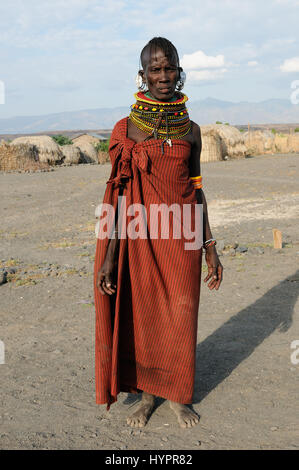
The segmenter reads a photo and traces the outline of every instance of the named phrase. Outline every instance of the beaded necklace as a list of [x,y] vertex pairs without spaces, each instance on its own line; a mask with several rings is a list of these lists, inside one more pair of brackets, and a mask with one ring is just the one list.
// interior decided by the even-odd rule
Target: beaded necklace
[[131,106],[130,119],[136,126],[138,128],[149,135],[145,140],[149,139],[153,136],[156,139],[163,139],[161,146],[163,155],[164,151],[164,145],[165,141],[171,148],[172,144],[172,139],[181,139],[188,134],[191,128],[191,124],[185,104],[188,99],[188,97],[182,93],[178,93],[179,98],[173,101],[165,102],[155,100],[150,98],[141,92],[135,93],[136,103]]

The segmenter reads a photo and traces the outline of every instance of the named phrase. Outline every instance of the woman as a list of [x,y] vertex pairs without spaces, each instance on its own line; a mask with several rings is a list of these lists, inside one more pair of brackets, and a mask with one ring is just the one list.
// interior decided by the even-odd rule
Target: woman
[[[177,237],[173,235],[174,226],[185,229],[184,221],[173,212],[168,220],[170,225],[167,236],[152,237],[152,229],[157,229],[157,219],[143,217],[159,206],[183,209],[190,207],[190,229],[199,226],[195,208],[203,206],[202,231],[208,274],[205,279],[210,290],[218,290],[222,279],[223,268],[219,260],[209,224],[206,200],[203,192],[200,168],[201,138],[199,126],[190,120],[185,104],[188,98],[179,91],[183,86],[185,76],[180,65],[177,51],[171,42],[164,38],[153,38],[144,48],[141,53],[142,70],[138,71],[137,82],[140,90],[129,116],[118,122],[113,129],[109,149],[112,167],[103,202],[109,204],[115,211],[116,229],[106,237],[98,238],[95,257],[94,278],[96,321],[96,402],[100,404],[107,403],[107,408],[117,400],[117,394],[121,391],[135,393],[142,392],[141,403],[137,410],[126,420],[131,427],[141,427],[145,425],[154,407],[155,395],[167,399],[181,427],[191,427],[199,421],[198,417],[186,404],[192,403],[194,383],[198,309],[200,292],[202,253],[202,245],[192,248],[186,248],[186,236]],[[143,236],[127,237],[126,233],[130,227],[132,234],[132,221],[134,230],[143,225]],[[128,220],[134,212],[127,212],[128,207],[137,207],[138,221]],[[124,221],[119,214],[130,216]]]

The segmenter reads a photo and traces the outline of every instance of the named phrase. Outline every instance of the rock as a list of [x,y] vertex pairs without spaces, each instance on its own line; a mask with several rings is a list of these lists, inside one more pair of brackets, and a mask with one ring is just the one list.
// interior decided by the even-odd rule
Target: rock
[[9,268],[8,267],[7,272],[11,274],[15,274],[16,273],[16,269],[14,268]]
[[225,247],[225,243],[224,240],[220,240],[218,241],[217,242],[217,246],[216,244],[217,251],[223,251]]
[[3,269],[0,269],[0,285],[5,284],[7,281],[7,271]]
[[233,243],[232,247],[235,249],[239,246],[237,242]]
[[248,249],[248,253],[251,254],[264,254],[264,249],[261,247],[249,247]]
[[243,253],[247,252],[248,250],[249,249],[245,246],[237,246],[236,248],[236,252]]
[[235,256],[235,249],[234,248],[230,248],[228,252],[229,255],[231,256]]

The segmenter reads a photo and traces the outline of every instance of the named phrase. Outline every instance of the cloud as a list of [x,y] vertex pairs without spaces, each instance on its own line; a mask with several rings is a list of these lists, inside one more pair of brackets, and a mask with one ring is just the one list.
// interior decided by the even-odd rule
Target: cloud
[[210,56],[206,55],[203,51],[199,50],[191,54],[184,54],[181,61],[182,66],[186,71],[189,70],[207,69],[212,68],[219,68],[224,66],[224,55]]
[[284,62],[280,67],[280,69],[281,71],[286,73],[295,72],[299,72],[299,57],[292,57],[294,58],[286,59]]
[[187,77],[188,81],[192,82],[205,81],[216,80],[219,78],[221,78],[223,74],[227,72],[227,68],[223,68],[219,70],[208,70],[194,71],[190,71],[187,73]]
[[[135,90],[134,78],[138,69],[140,51],[147,41],[156,36],[163,36],[171,40],[177,48],[188,77],[186,89],[190,80],[194,99],[213,93],[215,97],[225,95],[227,99],[247,99],[251,92],[255,99],[264,99],[270,95],[283,96],[288,92],[287,71],[298,71],[297,67],[287,62],[298,56],[298,16],[295,11],[299,0],[267,0],[263,2],[255,0],[215,0],[211,3],[200,0],[189,0],[182,2],[152,0],[148,3],[144,0],[111,0],[107,2],[96,0],[10,0],[10,2],[0,2],[0,80],[5,81],[8,98],[5,105],[0,107],[2,114],[9,115],[79,109],[89,107],[126,105]],[[12,89],[17,89],[25,97],[21,99],[8,95]],[[277,88],[273,77],[276,73],[280,82]],[[195,88],[197,84],[205,86],[201,89]]]
[[224,55],[220,54],[216,56],[209,56],[205,54],[201,49],[195,52],[190,54],[184,54],[181,60],[181,64],[184,70],[187,71],[187,76],[188,82],[207,82],[214,81],[222,77],[228,70],[224,66],[229,64],[225,64],[225,59]]

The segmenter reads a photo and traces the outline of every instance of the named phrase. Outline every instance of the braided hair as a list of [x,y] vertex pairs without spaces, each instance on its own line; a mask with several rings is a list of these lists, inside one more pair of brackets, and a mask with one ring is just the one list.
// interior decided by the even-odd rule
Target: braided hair
[[143,70],[147,66],[148,58],[158,50],[162,50],[165,56],[171,61],[175,63],[179,66],[179,58],[177,50],[173,44],[168,39],[161,37],[154,37],[149,41],[141,51],[140,60]]

